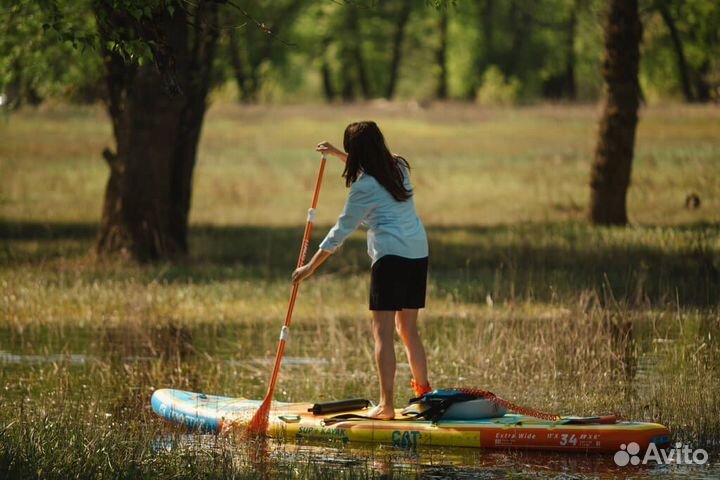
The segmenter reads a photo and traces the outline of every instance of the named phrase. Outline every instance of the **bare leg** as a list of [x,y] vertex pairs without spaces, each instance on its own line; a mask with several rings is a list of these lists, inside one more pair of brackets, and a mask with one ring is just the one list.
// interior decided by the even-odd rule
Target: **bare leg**
[[405,347],[408,359],[415,382],[421,385],[425,386],[429,385],[427,369],[427,363],[425,349],[419,336],[417,327],[418,309],[406,309],[398,311],[395,318],[397,331]]
[[396,361],[394,347],[394,326],[393,319],[395,311],[372,311],[373,319],[373,331],[375,342],[375,357],[380,380],[380,385],[381,393],[378,407],[371,412],[372,417],[387,419],[394,418],[393,394],[396,365]]

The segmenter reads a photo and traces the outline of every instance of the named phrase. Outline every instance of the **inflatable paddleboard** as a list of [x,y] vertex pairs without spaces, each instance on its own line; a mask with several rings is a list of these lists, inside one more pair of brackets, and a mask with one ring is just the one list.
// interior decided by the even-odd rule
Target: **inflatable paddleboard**
[[[531,449],[564,452],[618,452],[621,445],[636,442],[644,451],[651,442],[660,447],[670,446],[671,432],[661,424],[623,421],[616,421],[614,417],[599,417],[593,418],[563,417],[557,422],[511,413],[495,418],[454,420],[442,419],[435,423],[425,420],[402,419],[401,410],[397,411],[396,420],[374,420],[354,419],[323,423],[327,419],[337,414],[312,414],[313,404],[274,402],[270,417],[268,433],[271,437],[290,440],[335,441],[346,443],[382,443],[404,448],[413,448],[423,446],[443,446],[506,449]],[[260,401],[203,394],[171,389],[161,389],[154,392],[151,400],[152,408],[160,417],[193,430],[218,433],[245,426],[260,405]],[[366,408],[345,413],[361,415],[368,413]]]

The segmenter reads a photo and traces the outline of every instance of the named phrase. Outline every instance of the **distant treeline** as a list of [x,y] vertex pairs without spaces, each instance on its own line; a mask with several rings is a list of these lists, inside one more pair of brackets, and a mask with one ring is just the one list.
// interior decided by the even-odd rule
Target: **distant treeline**
[[[389,0],[264,0],[249,2],[238,1],[221,13],[218,42],[212,75],[215,86],[235,86],[228,90],[244,103],[314,100],[349,101],[378,98],[475,100],[484,103],[510,104],[544,99],[593,100],[600,97],[603,0]],[[675,98],[695,102],[717,101],[720,95],[720,3],[716,0],[642,0],[640,4],[643,29],[640,81],[645,100]],[[9,2],[4,14],[9,17],[0,29],[1,87],[7,101],[37,103],[50,96],[64,96],[72,101],[91,102],[105,95],[101,54],[97,48],[73,48],[72,42],[83,41],[82,29],[49,36],[46,15],[31,15],[33,1]],[[87,18],[88,30],[93,29],[93,1],[66,2],[62,20]]]

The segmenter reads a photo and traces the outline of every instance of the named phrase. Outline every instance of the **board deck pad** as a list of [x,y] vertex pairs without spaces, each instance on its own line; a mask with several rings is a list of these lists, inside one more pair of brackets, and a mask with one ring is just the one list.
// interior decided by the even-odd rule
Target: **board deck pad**
[[[324,425],[323,420],[337,414],[314,415],[308,411],[314,404],[273,402],[268,429],[270,437],[299,440],[324,441],[332,440],[347,443],[381,443],[403,448],[412,448],[422,446],[446,446],[511,449],[533,449],[566,452],[617,452],[622,444],[637,442],[643,450],[652,442],[661,448],[670,445],[671,437],[670,431],[660,424],[628,421],[610,422],[601,418],[596,422],[579,417],[564,417],[557,422],[507,412],[503,417],[474,420],[441,420],[436,423],[425,420],[403,419],[399,408],[395,420],[350,420]],[[170,389],[159,389],[152,394],[151,405],[156,414],[171,422],[183,425],[192,430],[217,433],[246,426],[262,401],[213,395]],[[344,413],[367,414],[367,409]]]

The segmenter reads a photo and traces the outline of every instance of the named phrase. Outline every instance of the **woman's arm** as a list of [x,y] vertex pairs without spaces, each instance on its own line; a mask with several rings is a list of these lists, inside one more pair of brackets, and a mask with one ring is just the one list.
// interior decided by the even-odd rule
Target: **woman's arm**
[[327,141],[323,141],[317,145],[316,150],[322,153],[331,155],[335,156],[340,159],[343,163],[347,163],[347,154],[335,147]]
[[312,275],[322,263],[324,263],[332,254],[331,252],[319,249],[307,264],[295,270],[292,274],[292,279],[293,283],[298,283]]
[[349,195],[344,208],[336,223],[320,244],[318,251],[307,264],[295,270],[292,275],[293,282],[297,283],[312,275],[318,267],[332,255],[336,249],[340,247],[347,237],[355,231],[372,207],[373,193],[371,186],[364,182],[358,181],[351,186]]

